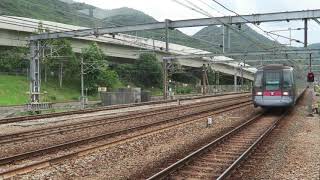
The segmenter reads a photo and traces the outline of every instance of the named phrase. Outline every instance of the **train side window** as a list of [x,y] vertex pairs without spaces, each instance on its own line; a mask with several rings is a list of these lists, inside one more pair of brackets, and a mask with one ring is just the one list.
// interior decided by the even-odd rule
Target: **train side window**
[[284,70],[283,73],[283,86],[284,88],[288,88],[292,86],[293,82],[292,71],[288,70]]
[[255,81],[254,82],[254,86],[257,87],[262,87],[263,72],[262,71],[258,71],[256,74]]

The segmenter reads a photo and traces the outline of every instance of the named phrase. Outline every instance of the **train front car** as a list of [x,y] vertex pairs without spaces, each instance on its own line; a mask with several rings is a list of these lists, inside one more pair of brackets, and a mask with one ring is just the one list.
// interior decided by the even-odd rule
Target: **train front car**
[[287,107],[291,106],[295,104],[296,90],[295,83],[294,70],[292,67],[281,65],[266,65],[265,67],[259,68],[255,75],[255,78],[253,92],[253,99],[255,107],[259,106],[264,108],[273,107]]

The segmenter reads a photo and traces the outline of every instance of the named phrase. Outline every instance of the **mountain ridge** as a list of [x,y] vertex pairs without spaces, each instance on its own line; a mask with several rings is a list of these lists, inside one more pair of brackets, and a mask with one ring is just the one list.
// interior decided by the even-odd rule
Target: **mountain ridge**
[[[131,8],[125,7],[109,10],[103,9],[90,5],[69,0],[1,0],[0,3],[0,11],[7,15],[22,16],[32,18],[82,26],[87,27],[92,27],[93,22],[98,22],[97,24],[102,27],[122,25],[131,25],[157,22],[156,19],[140,11]],[[222,44],[222,27],[210,26],[202,29],[191,37],[190,37],[178,30],[170,30],[170,42],[212,52],[221,52],[222,48],[216,44]],[[242,50],[250,51],[263,50],[263,48],[259,47],[246,38],[239,36],[239,34],[231,30],[231,51],[244,51]],[[253,39],[253,41],[257,42],[262,46],[271,47],[275,42],[258,33],[248,26],[243,24],[240,31]],[[144,31],[129,33],[131,34],[149,38],[153,38],[159,40],[164,40],[164,30],[153,30],[151,31]],[[84,13],[86,8],[95,8],[104,13],[104,15],[100,14],[99,18],[89,16],[88,12]]]

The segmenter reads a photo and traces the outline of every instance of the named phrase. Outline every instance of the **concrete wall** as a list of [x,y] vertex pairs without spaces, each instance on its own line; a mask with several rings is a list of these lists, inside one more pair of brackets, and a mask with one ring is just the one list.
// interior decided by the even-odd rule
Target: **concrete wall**
[[101,95],[101,100],[103,105],[105,106],[121,104],[140,103],[141,101],[141,89],[139,88],[121,88],[114,92],[102,92]]

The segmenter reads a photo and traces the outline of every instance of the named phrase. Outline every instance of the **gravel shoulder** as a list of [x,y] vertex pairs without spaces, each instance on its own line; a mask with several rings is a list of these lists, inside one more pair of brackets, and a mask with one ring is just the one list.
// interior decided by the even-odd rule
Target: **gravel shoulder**
[[230,178],[243,179],[289,179],[287,180],[297,179],[320,180],[320,116],[311,117],[307,117],[306,99],[304,98],[301,104],[298,105],[293,113],[282,123],[280,125],[262,145],[250,158],[240,170],[235,173],[235,177]]

